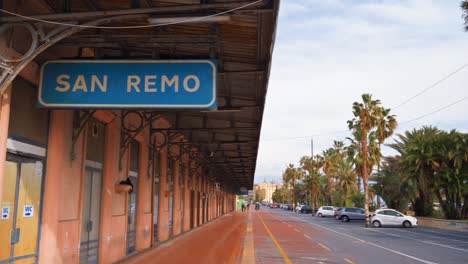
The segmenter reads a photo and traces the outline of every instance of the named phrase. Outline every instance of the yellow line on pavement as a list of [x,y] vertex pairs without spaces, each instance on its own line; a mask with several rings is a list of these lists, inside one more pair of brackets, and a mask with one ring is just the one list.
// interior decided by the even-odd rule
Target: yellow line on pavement
[[355,264],[353,261],[346,258],[344,258],[345,261],[350,264]]
[[236,262],[237,249],[234,249],[231,255],[229,263],[231,264],[235,264]]
[[311,237],[306,234],[304,234],[305,237],[309,239],[313,239]]
[[294,228],[294,229],[296,232],[300,232],[298,229]]
[[288,224],[288,226],[292,228],[292,226]]
[[244,246],[242,256],[242,263],[248,263],[255,264],[255,254],[254,243],[253,234],[252,217],[251,213],[249,210],[248,218],[248,222],[246,230],[246,235],[244,241]]
[[333,251],[331,249],[321,243],[318,243],[320,246],[330,252]]
[[270,230],[265,223],[260,215],[261,214],[257,214],[257,215],[261,221],[265,229],[273,241],[280,253],[283,257],[284,260],[286,264],[292,264],[292,262],[289,257],[288,257],[283,249]]

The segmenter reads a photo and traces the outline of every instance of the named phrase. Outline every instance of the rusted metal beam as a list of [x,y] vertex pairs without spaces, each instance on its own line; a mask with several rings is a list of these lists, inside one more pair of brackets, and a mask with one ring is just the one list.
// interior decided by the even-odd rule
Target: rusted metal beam
[[99,9],[95,0],[83,0],[83,1],[86,5],[89,8],[94,11],[97,11]]
[[[203,128],[205,127],[193,128],[175,128],[163,129],[164,131],[171,132],[178,132],[197,131],[206,131],[208,132],[216,130],[255,130],[260,128],[258,127],[234,127],[230,126],[232,127],[209,127]],[[154,129],[154,131],[157,131],[161,129],[159,129]]]
[[178,35],[174,36],[168,35],[143,35],[113,34],[107,34],[103,34],[83,35],[78,34],[66,39],[61,42],[70,42],[74,41],[85,42],[107,42],[110,40],[114,41],[117,40],[126,40],[139,41],[143,40],[148,42],[169,43],[216,43],[217,39],[213,37],[206,35],[193,36],[189,35]]
[[[207,11],[211,10],[222,11],[240,7],[255,2],[253,1],[241,1],[225,3],[195,4],[187,5],[165,6],[150,8],[139,8],[115,10],[82,12],[68,13],[43,14],[37,15],[29,15],[33,18],[47,20],[74,20],[87,19],[99,17],[127,15],[150,14],[163,14],[174,13],[191,12],[189,13]],[[1,17],[0,21],[5,22],[14,22],[27,20],[25,18],[10,16],[5,17]],[[258,3],[254,4],[243,10],[244,12],[247,11],[255,12],[260,7],[266,5],[263,1]]]
[[[20,76],[35,85],[39,85],[39,66],[36,62],[32,61],[30,63],[25,66],[19,74],[19,76]],[[0,48],[0,52],[6,56],[12,58],[18,58],[22,57],[22,54],[18,53],[17,51],[13,49],[8,47],[3,46]]]

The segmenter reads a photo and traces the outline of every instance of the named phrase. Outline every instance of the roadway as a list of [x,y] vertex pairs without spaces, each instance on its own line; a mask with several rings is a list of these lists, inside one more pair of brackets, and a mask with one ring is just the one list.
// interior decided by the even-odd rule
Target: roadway
[[364,221],[353,221],[346,223],[330,218],[313,217],[309,214],[294,213],[280,209],[271,209],[263,207],[258,211],[252,211],[252,220],[255,257],[256,263],[378,263],[467,263],[468,255],[468,233],[420,227],[406,229],[397,227],[385,228],[364,228]]

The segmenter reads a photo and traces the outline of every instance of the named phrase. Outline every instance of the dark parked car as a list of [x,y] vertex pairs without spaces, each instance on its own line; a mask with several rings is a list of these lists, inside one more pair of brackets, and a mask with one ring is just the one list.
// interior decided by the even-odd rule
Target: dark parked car
[[312,213],[312,207],[307,205],[306,205],[302,206],[302,207],[300,211],[302,213]]
[[338,219],[342,220],[344,222],[348,222],[351,220],[365,220],[365,213],[364,209],[360,208],[355,208],[345,207],[338,211]]

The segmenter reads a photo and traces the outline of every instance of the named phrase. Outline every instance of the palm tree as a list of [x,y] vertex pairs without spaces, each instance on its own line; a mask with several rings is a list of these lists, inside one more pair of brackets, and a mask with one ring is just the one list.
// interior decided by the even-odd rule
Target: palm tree
[[434,127],[423,127],[422,129],[414,130],[403,135],[399,135],[399,138],[393,146],[401,155],[400,162],[407,176],[405,180],[409,182],[413,182],[418,188],[418,196],[415,203],[415,210],[418,215],[430,215],[432,211],[433,196],[437,199],[446,217],[450,219],[462,219],[466,217],[466,202],[468,202],[468,135],[458,132],[454,130],[450,132],[441,131]]
[[300,163],[301,167],[304,172],[308,172],[308,176],[310,177],[310,183],[311,197],[311,201],[312,211],[314,211],[313,199],[314,191],[314,170],[313,157],[311,157],[303,156],[302,158],[301,156]]
[[283,173],[283,180],[286,184],[291,185],[292,189],[292,194],[293,210],[295,210],[296,202],[296,191],[295,193],[296,184],[297,180],[301,180],[302,179],[304,174],[303,173],[301,169],[297,168],[292,164],[289,164],[285,171]]
[[[388,138],[392,136],[397,126],[397,122],[394,115],[390,115],[390,109],[380,108],[381,112],[378,116],[376,127],[377,125],[376,135],[378,143],[378,147],[374,149],[373,154],[376,158],[377,166],[377,173],[380,173],[381,161],[381,146],[385,141]],[[378,197],[377,201],[380,208],[380,200]]]
[[433,198],[431,192],[431,186],[434,182],[434,167],[437,166],[438,162],[434,154],[435,154],[436,148],[434,138],[442,132],[434,127],[424,127],[418,130],[407,131],[403,134],[400,134],[394,144],[390,144],[390,147],[398,151],[401,157],[400,163],[405,170],[406,177],[405,175],[404,181],[413,182],[414,185],[418,187],[418,196],[415,202],[415,210],[418,216],[428,216],[432,213],[433,207],[432,209]]
[[354,165],[355,171],[357,175],[357,183],[358,189],[359,191],[361,187],[362,171],[362,165],[363,161],[361,141],[359,140],[361,137],[361,132],[359,128],[355,128],[357,129],[353,132],[353,138],[351,138],[347,137],[346,139],[350,141],[350,143],[346,148],[347,155],[347,159]]
[[327,188],[326,199],[328,204],[331,205],[333,201],[332,200],[333,183],[332,181],[334,177],[335,174],[334,174],[333,170],[335,166],[336,159],[335,158],[336,153],[334,149],[333,148],[329,148],[329,149],[324,150],[322,154],[323,158],[323,162],[322,169],[326,176],[327,182]]
[[[385,135],[385,133],[381,131],[382,124],[382,120],[388,121],[390,123],[389,117],[390,110],[382,107],[380,100],[373,100],[371,94],[362,94],[362,103],[355,102],[353,105],[353,112],[354,118],[348,121],[348,127],[353,133],[360,132],[356,134],[360,134],[361,138],[355,140],[361,140],[361,145],[362,149],[361,154],[363,158],[362,161],[362,174],[364,186],[365,198],[366,227],[369,227],[369,205],[368,180],[370,171],[372,171],[372,166],[375,165],[376,158],[375,153],[369,152],[369,146],[373,147],[374,139],[369,143],[369,136],[373,137],[380,134]],[[385,113],[387,117],[382,117]],[[396,127],[396,120],[395,125]]]
[[336,172],[339,176],[339,186],[341,190],[342,190],[344,194],[344,198],[342,201],[342,206],[347,206],[347,204],[349,197],[350,193],[351,193],[357,190],[356,178],[356,174],[350,162],[344,159],[342,159],[336,166],[335,171],[336,169]]

